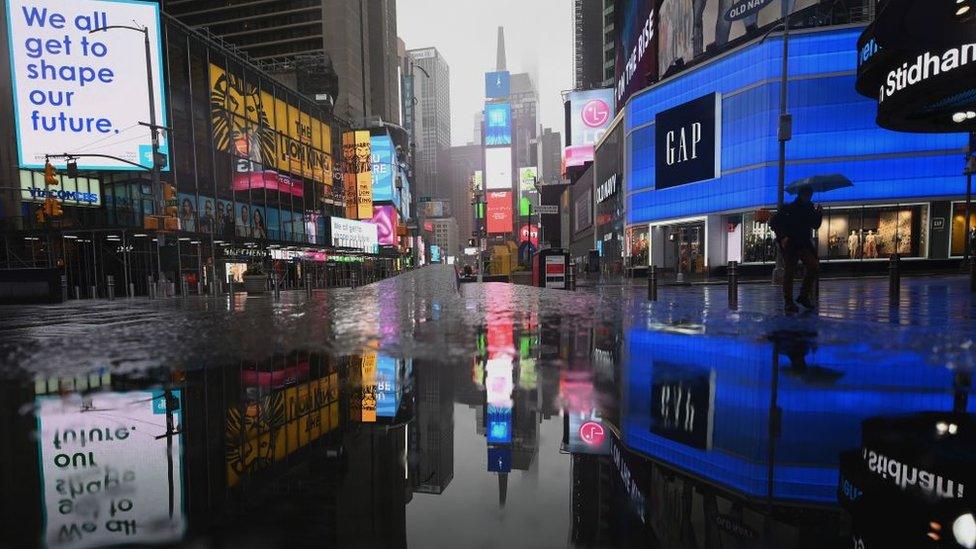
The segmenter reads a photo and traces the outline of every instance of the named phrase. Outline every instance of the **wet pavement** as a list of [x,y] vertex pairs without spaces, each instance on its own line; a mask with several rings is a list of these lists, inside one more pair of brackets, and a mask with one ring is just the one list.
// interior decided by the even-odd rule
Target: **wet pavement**
[[819,312],[784,317],[774,287],[743,283],[737,310],[730,310],[725,286],[666,287],[649,303],[643,288],[623,285],[588,288],[574,293],[499,284],[456,284],[451,268],[434,266],[360,288],[267,296],[76,302],[55,306],[0,308],[0,403],[2,523],[8,546],[88,547],[147,543],[183,546],[482,547],[974,547],[976,540],[969,483],[976,446],[971,373],[976,360],[976,302],[961,277],[905,279],[895,308],[884,280],[823,281]]

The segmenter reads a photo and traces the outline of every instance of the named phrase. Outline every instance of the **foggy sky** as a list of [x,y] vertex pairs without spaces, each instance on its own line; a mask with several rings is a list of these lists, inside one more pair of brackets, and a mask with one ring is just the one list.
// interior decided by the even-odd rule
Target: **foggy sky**
[[436,47],[449,63],[451,76],[452,145],[463,145],[474,139],[474,113],[481,111],[484,99],[484,73],[495,68],[497,27],[504,26],[508,69],[512,73],[529,72],[539,93],[539,123],[562,133],[563,119],[561,91],[572,89],[573,27],[572,0],[397,0],[398,33],[409,49]]

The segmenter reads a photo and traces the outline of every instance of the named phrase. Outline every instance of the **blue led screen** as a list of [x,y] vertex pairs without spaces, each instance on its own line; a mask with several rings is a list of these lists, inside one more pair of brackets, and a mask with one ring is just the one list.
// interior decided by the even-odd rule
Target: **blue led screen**
[[[623,394],[627,401],[621,427],[625,445],[650,457],[742,493],[757,496],[766,495],[767,456],[773,344],[722,337],[691,336],[644,330],[627,331],[628,366]],[[869,417],[910,413],[926,410],[951,410],[953,402],[951,370],[932,366],[918,353],[883,350],[860,343],[856,344],[812,346],[805,354],[806,367],[793,369],[791,349],[780,349],[777,404],[781,411],[781,433],[776,443],[776,461],[774,471],[774,495],[778,498],[829,503],[836,501],[838,453],[860,446],[860,421]],[[710,371],[714,375],[713,434],[711,450],[696,447],[678,438],[653,433],[651,391],[658,368],[672,374],[683,369],[691,376]],[[818,368],[816,376],[806,374],[812,364]]]
[[385,135],[379,135],[370,137],[371,144],[372,184],[373,202],[394,202],[394,175],[396,168],[395,164],[393,143],[390,137]]
[[512,141],[511,112],[511,106],[507,103],[491,103],[485,105],[485,144],[488,146],[500,146],[511,145]]
[[[778,154],[777,130],[781,42],[772,39],[761,45],[754,45],[664,83],[632,99],[626,108],[627,153],[626,178],[628,183],[627,222],[632,223],[775,204]],[[883,130],[875,124],[876,104],[855,92],[855,49],[859,28],[800,34],[791,38],[789,98],[788,105],[794,121],[792,138],[787,147],[787,182],[811,175],[841,173],[852,179],[855,187],[818,196],[819,202],[921,198],[962,194],[965,188],[961,157],[967,140],[963,134],[909,134]],[[713,91],[722,93],[722,177],[655,192],[654,121],[656,113]]]

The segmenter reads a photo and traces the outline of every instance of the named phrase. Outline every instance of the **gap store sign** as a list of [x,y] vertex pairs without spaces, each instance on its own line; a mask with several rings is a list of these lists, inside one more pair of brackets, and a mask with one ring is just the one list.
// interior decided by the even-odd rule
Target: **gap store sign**
[[[782,45],[773,41],[746,46],[681,74],[632,97],[625,108],[626,221],[631,224],[767,206],[776,203],[778,94]],[[963,195],[966,181],[961,174],[961,156],[966,146],[966,136],[945,133],[911,134],[881,129],[875,121],[876,101],[861,96],[855,88],[858,58],[856,50],[862,28],[805,32],[791,38],[789,110],[794,120],[793,138],[787,146],[786,182],[824,173],[841,173],[853,181],[855,186],[823,194],[818,199],[827,203],[840,202],[925,199]],[[667,131],[676,131],[674,143],[680,145],[680,126],[657,129],[658,117],[712,93],[721,96],[721,107],[715,109],[718,171],[715,178],[669,185],[684,180],[666,167],[660,168],[666,179],[659,180],[658,160],[667,156]],[[686,138],[696,136],[694,129],[686,125]],[[684,159],[679,147],[673,157]],[[695,152],[688,150],[689,162]]]

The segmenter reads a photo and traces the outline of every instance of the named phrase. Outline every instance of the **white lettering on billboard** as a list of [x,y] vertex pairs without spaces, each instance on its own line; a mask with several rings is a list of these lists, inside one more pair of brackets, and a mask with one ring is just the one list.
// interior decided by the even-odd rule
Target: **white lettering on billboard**
[[336,217],[331,217],[331,230],[332,246],[354,248],[369,253],[376,253],[378,249],[378,235],[377,226],[372,223],[359,221]]
[[[158,3],[149,2],[123,2],[108,0],[8,0],[7,9],[15,117],[20,166],[37,169],[44,165],[45,155],[81,152],[109,155],[149,167],[152,159],[150,130],[138,123],[149,122],[149,101],[143,35],[124,29],[89,32],[115,25],[148,27],[157,125],[166,125]],[[82,157],[77,161],[80,169],[140,169],[114,159]],[[56,165],[63,165],[65,159],[51,160]]]

